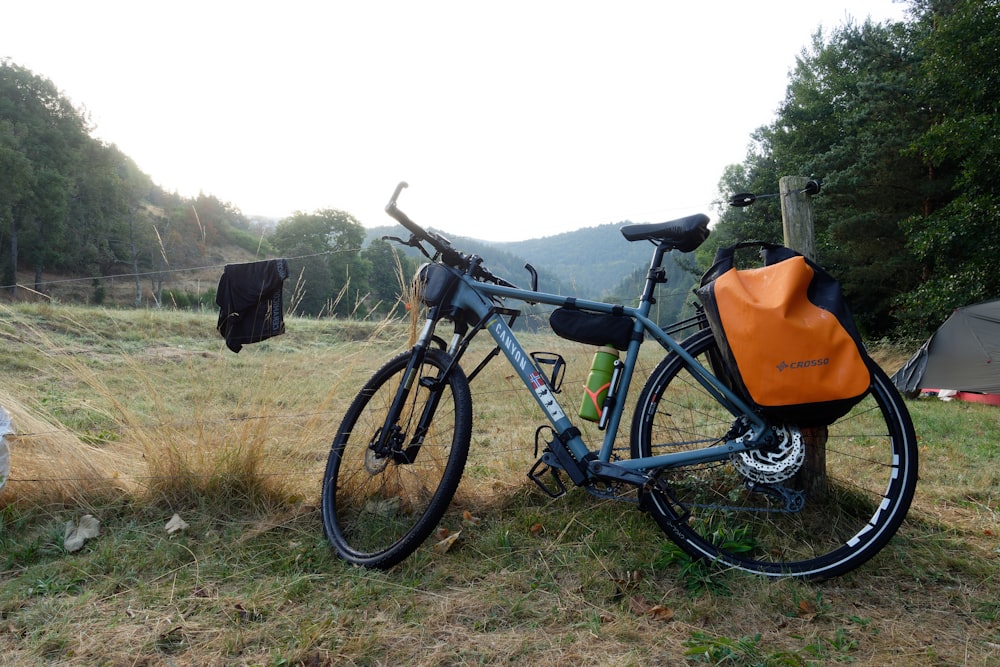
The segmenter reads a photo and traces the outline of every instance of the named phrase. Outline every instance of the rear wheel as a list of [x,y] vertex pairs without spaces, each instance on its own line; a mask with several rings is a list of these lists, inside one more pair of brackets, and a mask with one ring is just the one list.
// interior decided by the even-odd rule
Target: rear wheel
[[[823,429],[774,428],[777,444],[769,449],[735,456],[723,462],[668,469],[661,474],[659,487],[644,493],[644,505],[661,528],[687,554],[726,566],[775,577],[792,576],[819,579],[840,575],[867,561],[887,543],[903,521],[911,502],[917,479],[917,443],[907,408],[884,372],[873,364],[871,392],[843,418]],[[685,367],[679,356],[670,354],[658,365],[641,394],[632,427],[632,457],[644,457],[722,444],[734,418],[711,398]],[[825,434],[826,485],[803,480],[802,465],[806,449],[822,445]],[[705,366],[718,349],[709,329],[687,338],[683,347]]]
[[429,349],[420,365],[385,448],[379,451],[383,428],[407,370],[412,353],[400,354],[375,373],[351,404],[333,442],[323,482],[322,507],[324,531],[337,553],[348,562],[375,568],[389,568],[406,558],[428,537],[445,512],[459,484],[466,460],[471,436],[472,403],[467,378],[459,367],[454,367],[442,383],[440,379],[451,358],[444,351]]

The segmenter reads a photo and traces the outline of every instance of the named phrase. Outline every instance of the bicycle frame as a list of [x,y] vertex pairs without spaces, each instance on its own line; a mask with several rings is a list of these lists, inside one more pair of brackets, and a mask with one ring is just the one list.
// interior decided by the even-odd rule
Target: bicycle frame
[[[477,281],[467,274],[461,275],[452,295],[443,306],[432,308],[417,345],[428,345],[438,320],[442,319],[441,308],[458,309],[468,322],[475,322],[471,332],[456,332],[448,350],[457,364],[470,340],[483,328],[488,332],[547,417],[559,441],[563,443],[576,461],[587,462],[587,476],[613,478],[633,483],[648,482],[648,473],[660,469],[725,460],[733,454],[760,447],[768,426],[751,408],[686,351],[681,344],[649,318],[653,279],[647,276],[645,292],[638,307],[628,307]],[[607,314],[618,312],[634,319],[634,335],[627,349],[616,401],[611,408],[603,442],[599,450],[592,452],[553,394],[545,376],[534,364],[503,317],[496,299],[511,299],[522,302],[561,306],[571,305],[581,311]],[[645,335],[652,337],[667,351],[678,355],[700,384],[736,418],[742,417],[753,432],[753,438],[727,437],[725,442],[702,448],[638,459],[611,461],[612,449],[624,414],[625,402],[635,369],[642,340]],[[664,251],[658,247],[652,263],[658,267]]]

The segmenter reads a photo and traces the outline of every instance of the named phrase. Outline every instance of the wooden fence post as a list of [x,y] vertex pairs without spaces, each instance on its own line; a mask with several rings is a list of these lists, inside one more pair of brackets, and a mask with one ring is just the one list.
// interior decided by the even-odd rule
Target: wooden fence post
[[[780,179],[779,184],[784,240],[786,246],[795,250],[815,262],[816,252],[812,197],[804,191],[810,179],[806,177],[786,176]],[[801,428],[805,449],[805,461],[797,477],[798,486],[809,493],[810,497],[815,498],[824,496],[827,488],[825,448],[828,434],[827,427]]]
[[816,255],[812,198],[804,192],[809,179],[805,177],[785,176],[780,179],[779,184],[784,240],[786,246],[799,252],[811,260],[815,261]]

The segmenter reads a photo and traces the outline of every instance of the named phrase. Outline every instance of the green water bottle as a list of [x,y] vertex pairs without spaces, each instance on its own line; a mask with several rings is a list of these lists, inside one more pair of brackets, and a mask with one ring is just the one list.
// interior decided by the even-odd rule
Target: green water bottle
[[579,413],[581,418],[591,421],[598,421],[601,415],[603,404],[609,390],[615,362],[619,357],[618,350],[611,345],[606,345],[595,354],[587,381],[584,387],[585,391]]

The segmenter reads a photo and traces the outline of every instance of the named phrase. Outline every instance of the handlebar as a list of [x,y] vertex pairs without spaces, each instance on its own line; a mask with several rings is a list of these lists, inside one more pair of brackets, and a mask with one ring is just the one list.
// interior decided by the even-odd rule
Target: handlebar
[[439,234],[424,229],[398,208],[396,202],[403,189],[409,185],[404,181],[397,185],[390,200],[385,208],[386,213],[410,232],[411,236],[408,242],[403,243],[419,249],[426,255],[431,256],[420,244],[426,242],[434,249],[433,259],[468,273],[475,279],[509,287],[517,286],[495,275],[482,265],[482,258],[475,255],[468,255],[455,248],[448,239]]
[[402,180],[396,187],[389,202],[385,208],[386,213],[395,219],[413,234],[419,237],[426,237],[426,232],[409,218],[406,214],[397,208],[396,202],[403,189],[408,188],[408,183]]

